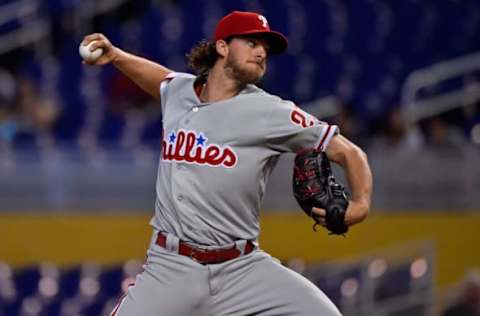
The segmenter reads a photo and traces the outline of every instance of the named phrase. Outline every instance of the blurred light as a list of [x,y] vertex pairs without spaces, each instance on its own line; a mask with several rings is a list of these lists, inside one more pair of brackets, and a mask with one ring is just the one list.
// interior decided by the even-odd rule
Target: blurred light
[[24,299],[22,303],[22,307],[23,315],[39,315],[42,309],[42,306],[38,299],[37,299],[33,297],[28,297]]
[[80,290],[83,295],[88,296],[94,296],[99,293],[100,287],[99,283],[96,278],[88,277],[84,277],[80,282]]
[[427,261],[424,257],[420,257],[413,261],[410,267],[410,273],[411,277],[416,279],[421,277],[424,276],[428,269],[428,265]]
[[38,286],[40,294],[45,297],[49,297],[47,298],[54,297],[58,292],[59,288],[57,280],[51,277],[43,277],[39,282],[39,286]]
[[74,315],[78,315],[80,314],[79,309],[80,311],[80,307],[79,300],[69,299],[62,301],[60,316],[61,315],[69,316]]
[[87,277],[95,278],[99,276],[101,272],[101,269],[99,265],[95,263],[85,262],[87,263],[83,263],[81,268],[82,274],[82,276]]
[[480,144],[480,123],[477,123],[472,129],[470,134],[472,142],[475,144]]
[[473,270],[472,270],[468,272],[465,277],[465,281],[464,282],[470,285],[480,288],[480,275],[479,271]]
[[40,274],[45,277],[56,278],[58,278],[60,273],[58,267],[52,263],[44,262],[40,264]]
[[387,263],[385,259],[374,259],[370,264],[368,268],[368,274],[370,278],[378,278],[382,276],[386,271],[387,269]]
[[17,296],[16,288],[13,282],[12,277],[13,276],[11,267],[7,264],[3,262],[0,262],[0,301],[8,302],[10,303],[16,300]]
[[139,260],[133,259],[128,261],[123,265],[123,271],[125,275],[130,276],[135,276],[142,271],[142,264]]
[[359,286],[358,280],[355,278],[348,278],[343,281],[341,285],[341,292],[343,296],[348,297],[353,297],[357,293]]
[[[9,265],[3,262],[0,262],[0,279],[8,279],[12,277],[12,271]],[[1,281],[0,283],[1,285]]]
[[7,279],[3,280],[0,280],[0,295],[1,301],[8,302],[10,303],[16,300],[17,296],[17,292],[15,287],[14,284],[11,279]]

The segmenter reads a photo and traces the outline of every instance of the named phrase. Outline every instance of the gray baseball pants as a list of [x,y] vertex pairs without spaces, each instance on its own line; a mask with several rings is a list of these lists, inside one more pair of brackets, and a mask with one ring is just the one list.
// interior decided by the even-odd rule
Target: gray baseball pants
[[321,290],[303,276],[281,265],[280,262],[261,250],[255,250],[251,253],[219,264],[203,265],[187,257],[175,253],[179,240],[169,235],[168,250],[157,245],[152,240],[143,272],[137,276],[135,284],[129,288],[128,292],[113,311],[111,315],[120,316],[223,316],[273,315],[310,316],[316,315],[327,316],[340,316],[340,312]]

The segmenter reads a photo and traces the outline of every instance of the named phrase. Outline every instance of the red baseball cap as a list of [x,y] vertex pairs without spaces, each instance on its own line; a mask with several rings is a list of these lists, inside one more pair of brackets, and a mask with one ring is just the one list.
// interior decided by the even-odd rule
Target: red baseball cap
[[288,41],[286,37],[279,32],[272,31],[269,26],[267,19],[262,15],[252,12],[233,11],[221,19],[218,23],[215,30],[214,37],[215,41],[220,40],[224,40],[232,36],[249,35],[261,35],[262,38],[266,40],[270,47],[269,54],[276,54],[284,52],[288,45]]

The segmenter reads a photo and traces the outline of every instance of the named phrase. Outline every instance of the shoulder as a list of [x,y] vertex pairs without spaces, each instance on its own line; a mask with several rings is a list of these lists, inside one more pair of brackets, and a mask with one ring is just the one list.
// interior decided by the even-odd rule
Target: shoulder
[[265,110],[269,110],[278,109],[278,107],[294,107],[295,105],[292,101],[284,100],[278,96],[270,93],[256,86],[257,85],[249,84],[242,92],[243,96],[242,96],[244,100],[248,100],[251,105],[256,107],[260,107]]
[[176,72],[171,72],[165,77],[164,82],[170,83],[169,82],[175,81],[179,82],[180,81],[194,81],[196,77],[193,75],[188,73]]
[[168,88],[169,91],[181,89],[186,86],[193,84],[194,81],[196,77],[194,75],[186,73],[178,72],[170,72],[161,83],[160,87],[162,95]]

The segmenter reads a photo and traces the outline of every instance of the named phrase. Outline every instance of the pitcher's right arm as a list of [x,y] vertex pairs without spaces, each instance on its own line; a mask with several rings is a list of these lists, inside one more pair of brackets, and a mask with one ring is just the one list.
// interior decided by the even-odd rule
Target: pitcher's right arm
[[92,65],[103,65],[111,63],[138,86],[143,90],[158,100],[160,100],[160,84],[172,70],[169,69],[161,65],[141,57],[126,52],[111,44],[107,37],[100,33],[96,33],[85,36],[83,42],[85,45],[93,41],[96,41],[89,50],[93,51],[97,48],[102,48],[103,52],[102,56],[93,62],[84,61],[85,64]]

